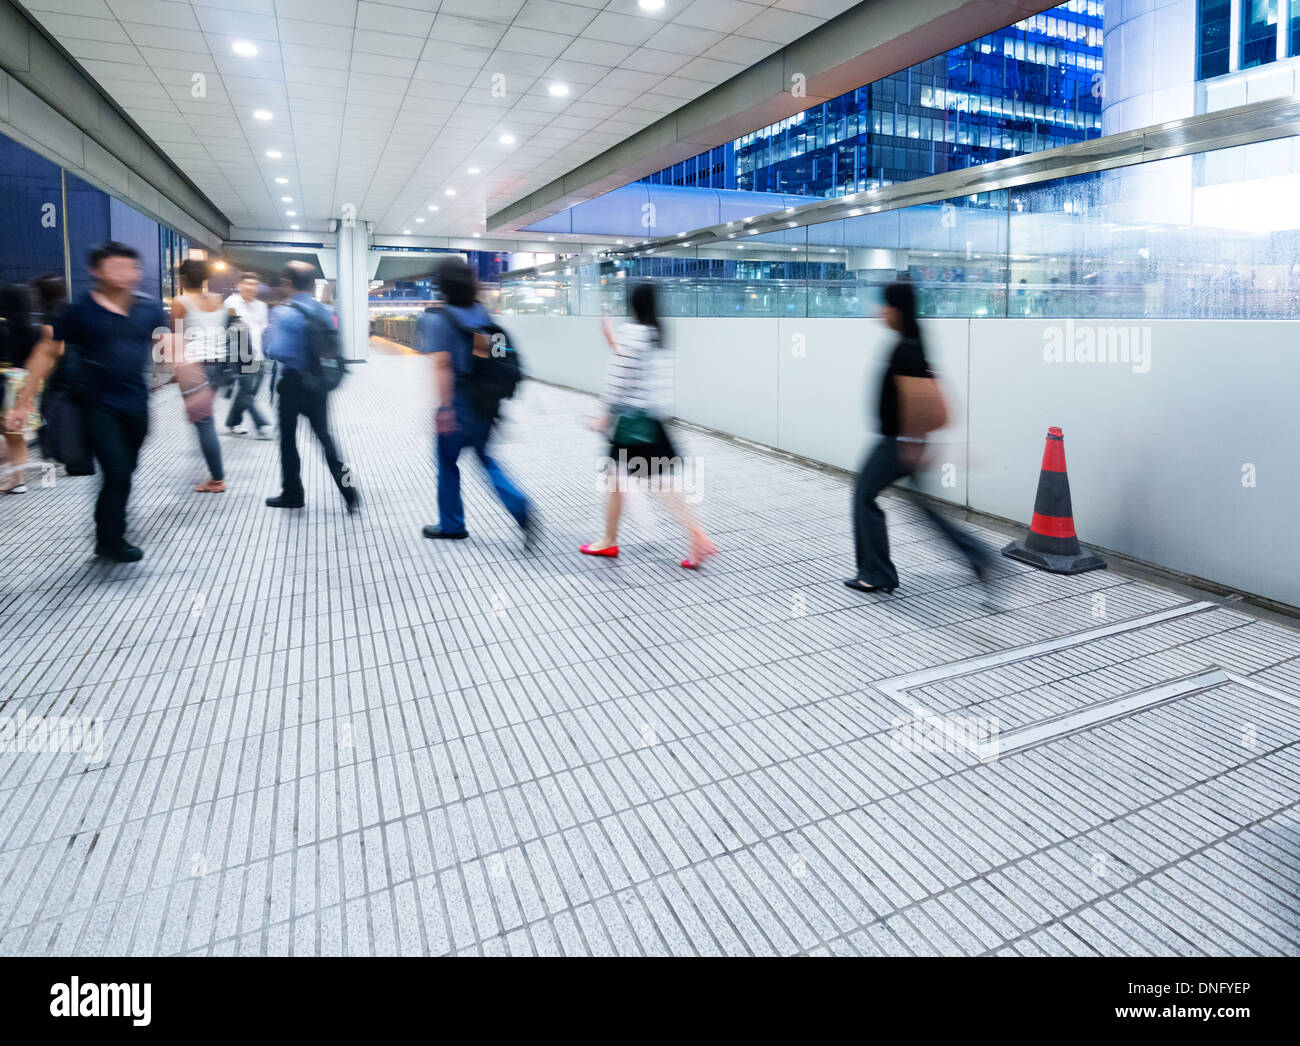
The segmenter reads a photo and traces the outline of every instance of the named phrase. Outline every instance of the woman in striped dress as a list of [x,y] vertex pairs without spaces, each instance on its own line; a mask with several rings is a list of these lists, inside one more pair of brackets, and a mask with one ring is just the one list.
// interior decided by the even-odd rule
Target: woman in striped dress
[[607,411],[593,425],[594,430],[609,433],[608,492],[604,533],[601,540],[580,546],[582,554],[613,558],[619,555],[618,530],[623,504],[623,492],[630,478],[647,477],[689,537],[689,555],[680,562],[683,568],[694,569],[718,551],[671,480],[671,473],[681,462],[664,422],[672,413],[672,356],[663,346],[653,286],[644,282],[633,289],[631,296],[633,321],[622,324],[615,332],[606,321],[604,333],[612,351],[602,401]]

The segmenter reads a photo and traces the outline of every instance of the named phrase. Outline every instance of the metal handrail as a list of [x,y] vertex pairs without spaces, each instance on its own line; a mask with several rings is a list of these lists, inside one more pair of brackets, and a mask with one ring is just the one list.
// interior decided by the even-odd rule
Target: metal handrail
[[660,251],[693,248],[750,235],[785,231],[863,215],[979,194],[1072,176],[1300,135],[1300,95],[1289,95],[1120,133],[840,197],[814,200],[810,203],[596,253],[571,256],[566,259],[504,273],[502,279],[519,279],[611,260],[648,256]]

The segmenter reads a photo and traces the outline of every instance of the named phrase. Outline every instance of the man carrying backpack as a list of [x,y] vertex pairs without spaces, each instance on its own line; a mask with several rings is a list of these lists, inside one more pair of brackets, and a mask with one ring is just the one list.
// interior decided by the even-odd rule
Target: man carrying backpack
[[356,512],[360,498],[328,427],[327,398],[342,376],[342,367],[338,350],[338,336],[332,312],[310,294],[315,282],[315,269],[307,263],[295,261],[288,264],[281,274],[292,295],[276,309],[265,338],[265,356],[281,365],[283,374],[278,385],[278,414],[283,488],[278,496],[267,498],[266,505],[276,508],[301,508],[306,502],[301,477],[301,463],[296,443],[298,417],[306,417],[323,451],[332,476],[345,501],[349,512]]
[[465,261],[451,258],[440,266],[436,277],[445,305],[441,310],[425,312],[417,322],[417,348],[433,357],[437,402],[435,447],[439,523],[422,528],[426,539],[466,539],[458,460],[462,448],[474,449],[499,499],[524,533],[525,547],[530,547],[535,537],[536,514],[526,497],[487,451],[501,399],[511,396],[520,376],[517,358],[506,337],[477,298],[477,284],[473,271]]

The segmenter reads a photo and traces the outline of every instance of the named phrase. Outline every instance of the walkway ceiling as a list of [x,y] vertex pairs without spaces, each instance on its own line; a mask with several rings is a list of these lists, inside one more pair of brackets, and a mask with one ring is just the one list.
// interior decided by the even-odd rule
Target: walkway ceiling
[[818,104],[1057,5],[1057,0],[864,0],[720,84],[538,190],[488,215],[487,226],[498,236],[531,226],[551,215],[708,149],[789,117]]
[[[660,12],[646,12],[631,0],[135,0],[24,0],[24,6],[229,218],[238,237],[243,230],[322,230],[350,204],[380,232],[463,237],[484,229],[485,215],[538,189],[851,7],[854,0],[669,0]],[[236,42],[256,47],[253,57],[234,52]],[[550,94],[556,83],[569,88],[564,98]]]

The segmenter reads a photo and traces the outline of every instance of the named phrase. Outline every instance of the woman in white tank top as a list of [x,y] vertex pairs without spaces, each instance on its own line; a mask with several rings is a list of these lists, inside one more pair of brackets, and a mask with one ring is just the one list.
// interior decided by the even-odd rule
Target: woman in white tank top
[[225,492],[225,487],[222,457],[213,415],[216,386],[226,359],[226,311],[219,296],[208,293],[203,289],[209,274],[207,261],[187,258],[178,268],[183,292],[171,301],[171,315],[174,333],[172,366],[189,419],[195,426],[200,446],[210,474],[209,479],[193,488],[199,492]]

